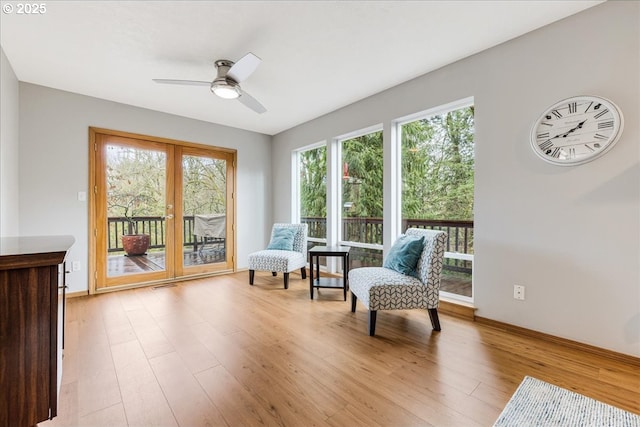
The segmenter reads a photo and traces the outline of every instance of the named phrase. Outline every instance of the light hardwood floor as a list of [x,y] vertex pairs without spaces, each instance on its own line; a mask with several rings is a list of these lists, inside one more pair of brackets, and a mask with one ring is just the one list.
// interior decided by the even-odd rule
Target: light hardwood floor
[[248,272],[180,283],[173,287],[147,288],[72,299],[68,302],[63,382],[58,417],[38,426],[241,426],[264,425],[305,426],[491,426],[525,375],[529,375],[640,414],[640,373],[637,367],[441,314],[442,332],[433,332],[426,310],[379,312],[375,338],[367,335],[367,311],[359,303],[356,314],[350,313],[350,303],[342,300],[342,291],[322,289],[313,301],[309,299],[308,281],[292,273],[289,290],[283,290],[282,277],[271,277],[271,273],[256,273],[255,286],[248,285]]

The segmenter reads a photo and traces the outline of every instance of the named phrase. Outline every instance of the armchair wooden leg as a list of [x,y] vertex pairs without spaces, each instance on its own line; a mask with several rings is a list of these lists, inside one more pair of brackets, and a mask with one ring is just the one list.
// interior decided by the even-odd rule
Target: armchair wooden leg
[[290,273],[286,272],[284,274],[284,289],[288,289],[289,279],[289,274]]
[[369,336],[374,336],[375,334],[376,319],[377,311],[373,310],[369,310],[369,317],[368,321],[369,331]]
[[302,279],[306,279],[306,267],[302,267],[301,269],[301,273]]
[[254,280],[255,270],[249,270],[249,281],[250,285],[252,285],[254,284]]
[[441,331],[441,329],[438,314],[437,309],[433,308],[434,309],[428,309],[429,316],[433,327],[433,330],[437,331]]
[[356,307],[357,297],[352,291],[351,294],[351,312],[355,312],[356,311]]

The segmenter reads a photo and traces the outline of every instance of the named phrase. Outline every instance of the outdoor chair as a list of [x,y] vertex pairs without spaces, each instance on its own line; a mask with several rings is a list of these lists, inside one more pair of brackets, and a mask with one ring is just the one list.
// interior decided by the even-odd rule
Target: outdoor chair
[[369,309],[368,326],[370,337],[375,335],[377,310],[427,309],[434,330],[441,331],[437,310],[439,303],[439,293],[443,260],[447,234],[443,231],[409,228],[394,244],[384,262],[382,267],[368,267],[356,268],[349,271],[348,280],[351,293],[351,311],[355,312],[358,298]]
[[277,272],[282,272],[284,276],[284,288],[288,290],[289,273],[299,268],[301,271],[302,279],[306,279],[307,247],[307,224],[295,224],[277,223],[273,225],[270,242],[267,249],[249,254],[249,281],[250,285],[254,284],[255,271],[271,271],[273,276],[277,276]]

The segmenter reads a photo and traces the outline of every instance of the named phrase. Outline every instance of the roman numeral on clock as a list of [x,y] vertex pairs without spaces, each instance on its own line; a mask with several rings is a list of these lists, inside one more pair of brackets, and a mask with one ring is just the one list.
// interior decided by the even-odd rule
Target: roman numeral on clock
[[613,120],[609,121],[603,122],[598,123],[598,129],[602,129],[613,128],[614,124]]
[[589,110],[593,104],[593,102],[590,102],[588,106],[587,107],[584,112],[585,112],[585,113],[589,111]]
[[594,136],[595,139],[604,140],[609,139],[606,136],[596,133]]
[[577,102],[573,102],[568,104],[569,112],[571,114],[573,114],[577,112]]
[[561,150],[561,148],[560,147],[556,147],[551,154],[552,157],[559,158]]
[[595,119],[598,119],[609,112],[609,110],[605,108],[605,109],[601,111],[594,116]]
[[557,118],[561,118],[564,116],[557,110],[553,110],[551,113]]
[[539,148],[542,150],[546,150],[552,147],[553,147],[553,143],[549,140],[548,140],[541,144],[539,144]]
[[549,132],[545,132],[543,133],[537,134],[537,137],[538,139],[549,138]]

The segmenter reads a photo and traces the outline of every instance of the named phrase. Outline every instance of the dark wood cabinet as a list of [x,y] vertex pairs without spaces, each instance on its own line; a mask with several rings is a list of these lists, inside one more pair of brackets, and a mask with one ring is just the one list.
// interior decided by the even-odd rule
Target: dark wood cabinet
[[64,268],[59,269],[75,239],[70,236],[8,237],[0,239],[0,427],[21,427],[34,426],[39,422],[55,417],[57,413],[58,375],[62,336],[59,332],[59,287],[62,281],[61,276],[65,274]]

